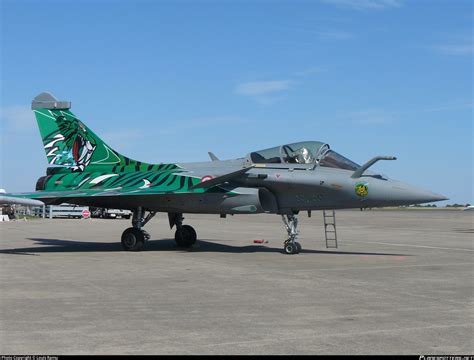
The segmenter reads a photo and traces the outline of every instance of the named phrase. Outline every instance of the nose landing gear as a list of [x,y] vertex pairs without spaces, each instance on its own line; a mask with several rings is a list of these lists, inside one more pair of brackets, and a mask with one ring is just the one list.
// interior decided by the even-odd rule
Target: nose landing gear
[[284,252],[287,254],[298,254],[302,249],[301,245],[296,241],[298,234],[297,228],[298,220],[296,215],[286,215],[282,215],[282,220],[284,224],[288,234],[288,239],[284,243]]

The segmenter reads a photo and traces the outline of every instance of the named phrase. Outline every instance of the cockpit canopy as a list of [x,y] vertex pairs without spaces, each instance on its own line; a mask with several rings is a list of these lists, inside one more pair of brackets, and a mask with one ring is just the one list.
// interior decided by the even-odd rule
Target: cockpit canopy
[[308,141],[304,142],[300,142],[283,145],[250,153],[250,160],[254,163],[285,163],[308,164],[313,164],[321,166],[349,170],[353,171],[360,167],[359,165],[330,149],[329,145],[321,142],[313,141]]

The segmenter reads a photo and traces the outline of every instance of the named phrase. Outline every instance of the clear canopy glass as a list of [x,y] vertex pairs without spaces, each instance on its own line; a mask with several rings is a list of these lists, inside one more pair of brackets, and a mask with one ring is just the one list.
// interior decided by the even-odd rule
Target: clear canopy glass
[[316,164],[321,166],[351,170],[356,170],[359,166],[359,165],[330,149],[329,145],[318,141],[307,141],[305,142],[300,142],[283,145],[250,153],[250,158],[253,163],[285,163],[308,164]]

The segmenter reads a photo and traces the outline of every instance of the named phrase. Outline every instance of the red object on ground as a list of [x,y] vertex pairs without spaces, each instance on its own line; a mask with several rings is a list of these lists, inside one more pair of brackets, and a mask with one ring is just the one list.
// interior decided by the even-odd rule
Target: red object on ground
[[253,240],[253,242],[257,244],[261,244],[265,243],[265,240],[263,239],[256,239],[258,240]]
[[90,216],[90,211],[85,209],[85,210],[82,211],[82,217],[85,218],[89,218]]

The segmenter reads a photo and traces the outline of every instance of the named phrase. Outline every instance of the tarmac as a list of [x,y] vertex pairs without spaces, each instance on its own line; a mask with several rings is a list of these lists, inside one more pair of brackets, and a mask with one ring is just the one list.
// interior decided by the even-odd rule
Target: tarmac
[[[474,354],[474,348],[474,228],[472,212],[434,210],[406,211],[337,211],[338,249],[326,249],[321,212],[313,212],[311,219],[301,213],[299,227],[302,252],[297,255],[282,254],[282,244],[286,233],[279,217],[274,215],[230,216],[225,219],[209,215],[185,215],[185,223],[194,226],[200,240],[198,246],[190,250],[179,249],[175,245],[166,214],[159,214],[144,228],[152,235],[143,252],[123,252],[119,241],[122,231],[131,225],[129,220],[65,219],[19,221],[0,223],[0,354],[443,354]],[[263,240],[268,243],[254,245],[254,240]]]

